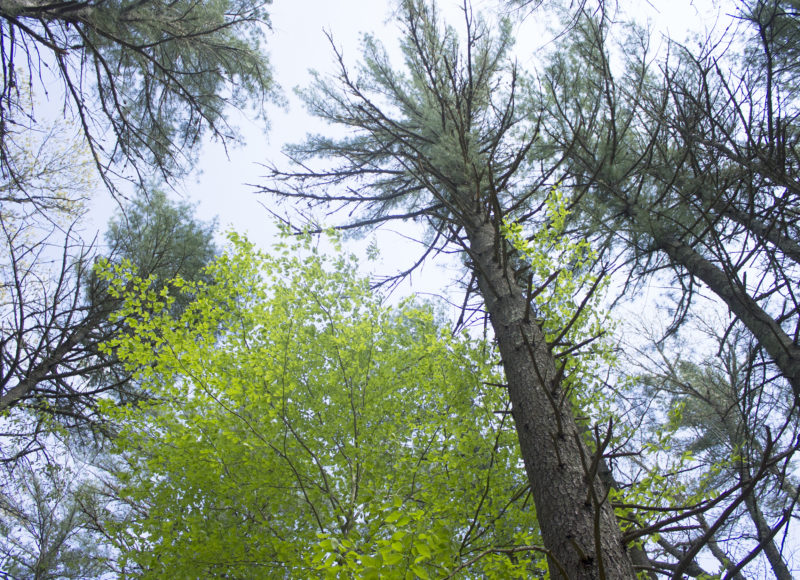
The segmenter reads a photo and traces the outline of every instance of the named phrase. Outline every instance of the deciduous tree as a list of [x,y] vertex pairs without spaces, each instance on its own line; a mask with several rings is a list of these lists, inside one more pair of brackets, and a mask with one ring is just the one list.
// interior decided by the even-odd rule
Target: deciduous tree
[[[41,450],[49,430],[47,424],[51,419],[67,427],[99,426],[96,404],[98,397],[114,394],[123,399],[136,396],[136,388],[131,389],[130,377],[116,360],[98,351],[98,343],[126,330],[108,319],[119,303],[108,295],[91,272],[91,253],[67,228],[61,248],[51,246],[51,238],[26,237],[29,229],[46,227],[58,233],[57,227],[44,219],[56,220],[59,216],[52,212],[45,215],[36,210],[30,217],[31,223],[4,223],[7,243],[8,268],[4,270],[7,301],[3,306],[2,369],[0,376],[0,412],[4,413],[4,421],[22,421],[4,434],[2,461],[12,463],[28,453]],[[192,280],[215,252],[211,226],[195,220],[190,205],[173,203],[157,191],[148,197],[143,194],[110,223],[107,239],[110,259],[116,263],[126,262],[148,275],[164,280],[177,274]],[[49,267],[55,255],[55,267]]]
[[[529,496],[505,402],[488,345],[453,335],[437,321],[433,308],[409,300],[390,308],[355,272],[355,257],[326,258],[306,240],[302,254],[286,246],[269,257],[234,235],[232,248],[208,268],[206,280],[192,283],[176,280],[162,291],[119,266],[104,274],[124,302],[119,314],[134,331],[108,342],[153,397],[148,403],[111,410],[123,428],[114,445],[121,458],[116,474],[120,510],[101,524],[122,550],[121,569],[141,577],[195,578],[199,576],[278,577],[451,577],[464,570],[494,578],[529,577],[543,560],[532,510],[520,509]],[[192,302],[179,314],[171,306],[180,293],[191,295]]]

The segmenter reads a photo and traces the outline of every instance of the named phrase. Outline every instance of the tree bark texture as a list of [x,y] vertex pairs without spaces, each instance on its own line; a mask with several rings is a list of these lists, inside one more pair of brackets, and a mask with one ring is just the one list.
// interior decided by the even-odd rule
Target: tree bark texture
[[529,317],[525,290],[515,281],[510,267],[502,263],[499,250],[501,239],[493,224],[478,214],[466,228],[470,253],[479,285],[501,354],[522,455],[530,482],[544,544],[548,551],[551,578],[567,580],[636,578],[623,542],[619,526],[598,474],[599,461],[584,443],[569,400],[560,384],[554,359],[541,328]]

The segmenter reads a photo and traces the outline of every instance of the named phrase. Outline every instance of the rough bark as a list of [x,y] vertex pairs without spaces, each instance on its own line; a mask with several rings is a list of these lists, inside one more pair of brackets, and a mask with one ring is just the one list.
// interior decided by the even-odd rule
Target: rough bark
[[525,292],[514,280],[510,267],[503,264],[498,249],[500,240],[493,225],[477,214],[466,230],[477,279],[502,357],[522,455],[531,486],[544,544],[550,553],[549,565],[552,578],[566,580],[634,578],[635,574],[624,545],[618,523],[597,472],[599,463],[584,443],[571,406],[557,376],[556,363],[540,327],[528,317]]

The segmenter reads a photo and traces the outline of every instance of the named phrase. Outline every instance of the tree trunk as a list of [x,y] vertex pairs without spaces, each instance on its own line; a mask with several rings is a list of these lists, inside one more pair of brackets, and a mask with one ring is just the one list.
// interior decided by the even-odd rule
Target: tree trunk
[[793,576],[785,562],[780,551],[776,545],[773,538],[773,532],[760,509],[754,496],[755,490],[745,497],[745,504],[753,522],[756,527],[758,540],[763,546],[764,552],[772,568],[776,578],[779,580],[792,580]]
[[[30,396],[40,383],[46,380],[73,350],[78,345],[89,336],[90,332],[96,328],[103,318],[99,315],[90,315],[76,327],[71,330],[71,334],[65,338],[50,352],[41,357],[38,361],[34,360],[32,366],[21,373],[21,377],[14,386],[6,389],[5,384],[0,383],[0,414],[5,412]],[[14,376],[10,371],[4,379],[8,380]],[[0,374],[0,381],[5,377]],[[54,326],[55,321],[51,321]]]
[[800,400],[800,349],[793,342],[778,323],[768,314],[758,304],[735,279],[729,276],[683,241],[664,235],[654,234],[656,243],[664,250],[674,263],[683,267],[692,275],[701,280],[720,298],[749,330],[774,361],[779,370],[792,386],[796,402]]
[[567,580],[636,578],[623,542],[618,523],[597,473],[598,463],[583,441],[571,405],[558,380],[555,361],[540,327],[528,317],[525,292],[514,280],[511,268],[502,262],[499,249],[504,242],[488,219],[477,213],[466,226],[469,248],[478,282],[501,354],[522,455],[531,487],[544,544],[549,552],[548,562],[552,579]]
[[[800,245],[789,237],[782,234],[775,223],[765,224],[749,213],[720,198],[711,200],[711,207],[720,215],[724,216],[741,225],[754,234],[764,242],[768,242],[778,249],[787,257],[796,263],[800,265]],[[706,196],[700,195],[702,201],[706,201]]]
[[[719,545],[715,537],[712,534],[707,540],[706,544],[713,555],[728,573],[728,577],[732,580],[746,580],[740,572],[736,571],[736,565]],[[703,531],[707,533],[710,528],[704,515],[701,512],[697,517]]]
[[[782,556],[781,552],[774,542],[774,532],[768,523],[758,503],[757,493],[754,489],[744,497],[744,501],[746,508],[757,531],[757,539],[761,545],[777,580],[792,580],[793,576]],[[739,475],[740,481],[748,481],[753,478],[744,460],[739,462]],[[728,431],[732,441],[736,441],[729,427]]]

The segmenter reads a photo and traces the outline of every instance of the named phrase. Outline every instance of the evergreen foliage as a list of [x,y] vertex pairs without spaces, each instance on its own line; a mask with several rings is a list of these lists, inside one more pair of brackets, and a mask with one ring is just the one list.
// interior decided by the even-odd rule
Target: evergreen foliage
[[[730,27],[656,53],[651,33],[625,21],[625,3],[509,0],[506,18],[486,19],[463,0],[459,19],[448,24],[433,0],[398,0],[399,59],[374,35],[363,36],[361,59],[352,67],[332,40],[336,68],[299,92],[311,112],[334,127],[288,148],[289,167],[272,166],[262,189],[290,205],[283,240],[268,254],[235,233],[221,255],[213,240],[214,224],[197,221],[190,204],[172,202],[153,182],[171,185],[191,168],[201,139],[235,140],[226,106],[257,112],[276,94],[263,45],[269,1],[0,0],[0,573],[16,577],[549,578],[564,580],[792,577],[797,523],[800,375],[798,58],[800,6],[796,0],[743,0],[731,5]],[[336,258],[321,252],[313,236],[333,228],[360,233],[398,221],[415,221],[424,251],[412,267],[385,282],[397,282],[440,253],[457,254],[463,268],[461,313],[451,329],[441,311],[416,298],[392,302],[357,274],[359,263],[332,238]],[[109,222],[102,247],[84,243],[80,233],[96,170],[116,196],[119,176],[138,184],[138,194]],[[558,33],[527,71],[514,58],[515,18],[556,16]],[[64,126],[48,123],[34,96],[55,77],[64,86]],[[616,306],[635,296],[635,311],[618,325]],[[475,322],[482,323],[484,340],[471,338]],[[616,291],[607,315],[606,290]]]
[[14,175],[14,168],[7,158],[14,139],[39,123],[35,111],[26,110],[19,98],[18,85],[37,83],[49,68],[64,85],[64,108],[73,112],[99,171],[108,186],[114,188],[113,176],[134,169],[133,177],[143,185],[154,172],[168,180],[179,177],[190,167],[201,138],[207,134],[226,142],[236,137],[228,123],[225,109],[230,106],[251,108],[263,116],[265,102],[275,97],[272,75],[263,45],[265,29],[269,23],[266,8],[271,2],[247,0],[200,2],[188,0],[174,2],[130,0],[115,1],[95,0],[58,3],[34,0],[3,0],[0,4],[0,33],[3,62],[0,87],[0,121],[3,125],[0,155],[3,171]]

